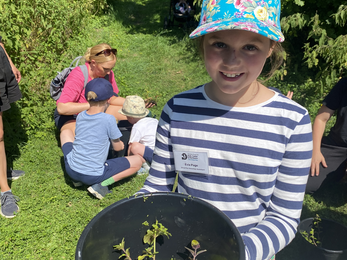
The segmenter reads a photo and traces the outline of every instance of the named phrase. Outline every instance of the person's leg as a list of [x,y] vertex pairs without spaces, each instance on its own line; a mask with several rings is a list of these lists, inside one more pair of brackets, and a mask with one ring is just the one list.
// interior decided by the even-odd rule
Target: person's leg
[[[71,138],[70,134],[67,133],[72,133],[72,141],[70,142],[73,142],[75,135],[76,121],[74,120],[70,120],[63,125],[60,130],[60,136],[61,146],[62,146],[64,141],[64,144],[67,140],[66,139],[66,135],[68,135],[67,139]],[[62,137],[62,135],[63,131],[64,133]]]
[[129,156],[134,155],[139,155],[143,157],[145,152],[145,146],[143,144],[136,142],[132,142],[134,143],[130,143],[128,149],[128,154]]
[[105,163],[105,167],[104,174],[99,178],[99,182],[94,184],[86,189],[97,198],[101,199],[110,192],[107,186],[119,181],[134,174],[140,169],[142,164],[144,160],[141,156],[137,155],[132,155],[134,156],[122,157],[107,160]]
[[[116,182],[121,180],[132,175],[137,172],[145,161],[140,155],[134,155],[125,157],[128,161],[130,166],[129,168],[117,173],[112,176],[113,182]],[[110,185],[109,183],[108,185]]]
[[7,191],[10,190],[7,179],[7,165],[5,149],[4,138],[3,122],[2,115],[3,117],[3,112],[0,112],[0,188],[2,193]]
[[132,142],[134,143],[129,144],[128,154],[131,155],[138,155],[142,156],[145,160],[145,161],[150,163],[151,165],[153,154],[153,150],[150,148],[142,144],[137,142]]
[[322,143],[321,147],[321,151],[327,163],[328,167],[324,168],[321,164],[320,167],[320,171],[319,176],[309,176],[306,188],[306,193],[311,194],[315,192],[321,187],[329,183],[337,182],[342,179],[345,174],[346,170],[347,154],[347,148],[329,145]]
[[19,213],[19,208],[17,204],[15,204],[19,201],[18,197],[13,195],[7,181],[7,166],[5,149],[4,140],[3,119],[2,118],[3,112],[0,112],[0,178],[1,200],[1,209],[0,214],[5,217],[8,218],[13,218],[18,211]]
[[69,142],[73,143],[74,139],[74,135],[75,137],[73,130],[69,128],[65,128],[64,130],[63,128],[60,134],[61,146],[62,148],[64,144],[68,142]]

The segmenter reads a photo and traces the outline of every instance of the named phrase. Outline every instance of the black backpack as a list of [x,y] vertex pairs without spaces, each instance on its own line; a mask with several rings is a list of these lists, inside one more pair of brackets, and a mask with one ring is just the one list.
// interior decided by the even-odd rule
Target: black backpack
[[[58,100],[60,96],[66,80],[71,71],[76,67],[77,67],[79,62],[82,57],[83,56],[78,56],[73,60],[68,68],[66,68],[60,72],[58,72],[57,76],[51,81],[50,86],[50,94],[53,99],[57,101]],[[87,66],[85,65],[81,65],[78,67],[80,67],[83,73],[84,77],[84,89],[86,85],[88,80],[88,73]],[[75,66],[73,66],[75,62],[76,62]]]

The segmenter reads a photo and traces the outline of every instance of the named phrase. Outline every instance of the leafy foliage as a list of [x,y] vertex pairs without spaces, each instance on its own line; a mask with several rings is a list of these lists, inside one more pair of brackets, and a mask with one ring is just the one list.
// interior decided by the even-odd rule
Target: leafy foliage
[[320,222],[321,224],[321,219],[319,215],[317,213],[313,220],[312,228],[310,230],[308,234],[307,231],[302,231],[301,234],[305,240],[314,245],[320,247],[321,245],[320,237],[321,229]]
[[[163,236],[165,235],[168,239],[170,235],[171,237],[171,233],[168,232],[168,229],[156,220],[156,221],[143,237],[143,242],[149,246],[145,249],[143,254],[136,259],[141,260],[143,260],[149,258],[155,260],[158,253],[156,250],[156,240],[159,236]],[[120,255],[119,259],[125,256],[125,260],[132,260],[130,256],[130,248],[126,249],[125,248],[125,243],[124,238],[123,238],[121,243],[117,245],[113,246],[115,250],[123,252],[122,253],[122,255]],[[144,226],[148,226],[148,222],[146,220],[143,224]]]
[[106,6],[106,0],[83,0],[79,1],[67,0],[57,0],[53,1],[45,0],[28,0],[24,1],[16,0],[0,0],[0,22],[1,26],[0,31],[5,47],[11,58],[21,72],[22,78],[20,85],[22,91],[23,97],[18,103],[21,107],[21,113],[23,121],[23,125],[27,133],[31,134],[37,131],[44,131],[52,129],[54,125],[52,121],[52,112],[55,106],[49,95],[47,90],[50,80],[54,77],[57,70],[61,69],[60,64],[61,59],[67,48],[69,39],[78,35],[87,25],[87,18],[91,19],[93,15],[101,11]]

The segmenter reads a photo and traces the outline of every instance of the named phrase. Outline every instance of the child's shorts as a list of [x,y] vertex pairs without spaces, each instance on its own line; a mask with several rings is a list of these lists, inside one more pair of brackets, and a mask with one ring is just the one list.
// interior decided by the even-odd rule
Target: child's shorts
[[18,84],[18,83],[13,72],[6,54],[1,46],[0,47],[0,112],[2,112],[10,109],[11,108],[10,104],[18,100],[22,97]]
[[153,151],[152,149],[146,146],[145,147],[144,156],[143,156],[145,160],[151,164],[152,163]]
[[73,146],[71,142],[70,142],[63,144],[62,150],[64,155],[65,169],[67,173],[74,181],[78,181],[83,183],[87,185],[92,185],[98,183],[100,183],[105,180],[125,170],[130,168],[130,164],[126,157],[120,157],[107,160],[106,161],[104,165],[104,173],[100,176],[94,176],[82,174],[71,169],[68,162],[66,157],[71,151]]

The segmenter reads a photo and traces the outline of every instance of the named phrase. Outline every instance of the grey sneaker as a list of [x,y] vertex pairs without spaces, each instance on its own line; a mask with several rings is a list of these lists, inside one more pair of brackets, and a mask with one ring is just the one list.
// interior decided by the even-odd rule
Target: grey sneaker
[[101,200],[102,199],[108,194],[111,193],[107,186],[103,186],[99,183],[97,184],[95,184],[87,188],[88,191],[97,198]]
[[19,208],[17,204],[16,204],[19,200],[20,199],[16,196],[11,193],[13,192],[6,192],[2,195],[1,196],[1,215],[5,217],[6,218],[12,218],[16,216],[16,212],[17,214],[19,212]]
[[7,171],[7,179],[11,180],[15,180],[25,175],[25,172],[20,170],[16,170],[10,169],[8,170]]

